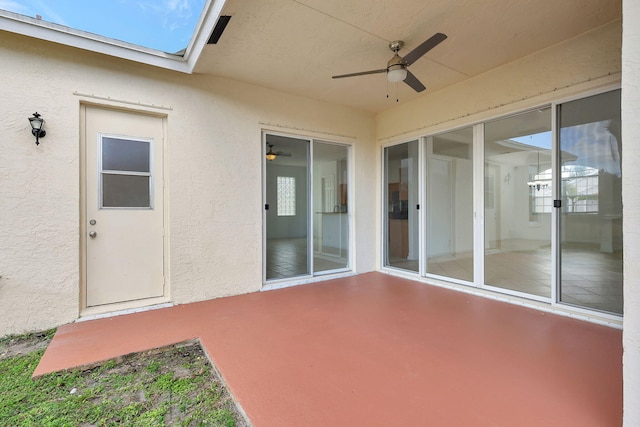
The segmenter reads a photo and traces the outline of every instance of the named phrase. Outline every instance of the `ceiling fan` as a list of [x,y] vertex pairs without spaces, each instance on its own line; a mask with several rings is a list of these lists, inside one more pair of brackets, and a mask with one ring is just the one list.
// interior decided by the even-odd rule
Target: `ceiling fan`
[[287,157],[291,157],[291,154],[286,152],[278,151],[274,152],[273,149],[273,144],[266,143],[269,148],[269,150],[266,154],[266,159],[270,161],[275,160],[278,156]]
[[388,62],[386,68],[361,72],[332,76],[334,79],[381,73],[387,73],[387,78],[389,82],[398,82],[403,81],[418,93],[426,89],[424,85],[408,69],[408,67],[447,38],[446,34],[436,33],[417,47],[403,57],[399,57],[398,53],[404,45],[403,41],[398,40],[390,42],[389,47],[395,54]]

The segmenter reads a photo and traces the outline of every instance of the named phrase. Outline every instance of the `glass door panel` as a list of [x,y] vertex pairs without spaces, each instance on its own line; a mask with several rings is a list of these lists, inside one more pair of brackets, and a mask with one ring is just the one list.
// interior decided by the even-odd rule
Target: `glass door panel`
[[427,244],[426,273],[472,282],[474,278],[473,233],[473,128],[469,127],[429,138],[427,162],[427,225],[426,240]]
[[417,207],[418,203],[418,140],[385,148],[385,178],[384,193],[386,212],[385,266],[389,266],[419,272],[419,261],[418,257],[419,247],[418,230],[419,220]]
[[623,313],[622,215],[621,127],[620,102],[620,90],[562,104],[558,107],[559,121],[559,140],[561,177],[560,188],[561,201],[560,230],[560,247],[561,271],[560,302],[619,314]]
[[348,174],[348,147],[341,145],[314,141],[313,148],[313,190],[314,222],[313,226],[314,248],[314,272],[325,272],[347,268],[349,257],[349,227]]
[[552,195],[551,149],[552,145],[551,124],[551,108],[532,111],[486,123],[484,149],[485,166],[484,183],[484,235],[485,242],[484,281],[487,285],[547,298],[551,297],[551,217]]
[[310,141],[267,134],[265,139],[269,149],[276,154],[274,160],[265,160],[266,232],[266,280],[281,279],[311,274],[309,251],[310,244],[309,221],[309,193],[308,189]]

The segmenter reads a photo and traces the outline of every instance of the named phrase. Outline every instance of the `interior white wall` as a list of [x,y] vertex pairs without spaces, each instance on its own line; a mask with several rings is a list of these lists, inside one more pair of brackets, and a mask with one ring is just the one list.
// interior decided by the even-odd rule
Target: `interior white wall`
[[[266,212],[268,225],[266,231],[266,235],[268,239],[294,238],[300,238],[307,237],[308,211],[308,196],[307,179],[308,171],[307,167],[298,166],[267,164],[268,170],[266,177],[266,196],[268,201],[273,201],[267,214]],[[277,211],[277,176],[290,177],[296,178],[296,212],[295,216],[278,216]]]
[[[355,218],[356,266],[358,273],[373,270],[376,244],[371,213],[375,208],[374,136],[375,118],[370,114],[235,81],[206,76],[176,73],[4,32],[0,38],[0,56],[3,97],[0,107],[0,276],[0,335],[47,328],[75,320],[79,312],[80,267],[79,262],[80,161],[79,157],[80,105],[82,101],[166,115],[165,171],[168,221],[168,280],[172,302],[181,303],[260,290],[262,277],[262,129],[347,141],[353,144],[354,195],[350,209]],[[26,117],[37,111],[46,119],[47,135],[36,148]]]
[[472,192],[473,188],[469,183],[473,181],[473,168],[471,159],[453,159],[452,162],[455,172],[455,208],[453,213],[454,217],[455,239],[454,253],[461,254],[473,252],[473,224],[470,220],[473,210],[473,196]]
[[624,427],[632,427],[640,425],[640,365],[640,265],[637,261],[640,257],[640,223],[638,215],[640,211],[640,194],[637,190],[637,184],[640,180],[640,147],[637,143],[640,139],[640,68],[638,64],[640,56],[640,3],[632,0],[623,0],[622,86],[622,142],[623,146],[622,167],[624,172],[622,176],[624,252],[624,321],[623,342],[624,352],[623,361]]

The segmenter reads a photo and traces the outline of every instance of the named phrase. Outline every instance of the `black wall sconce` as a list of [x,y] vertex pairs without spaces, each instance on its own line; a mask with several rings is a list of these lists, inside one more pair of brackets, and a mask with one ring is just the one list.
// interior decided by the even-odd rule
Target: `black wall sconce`
[[36,145],[39,145],[39,138],[46,136],[46,131],[44,130],[44,126],[45,120],[41,118],[40,114],[36,112],[33,116],[28,118],[32,129],[32,133],[36,138],[36,142],[35,140]]

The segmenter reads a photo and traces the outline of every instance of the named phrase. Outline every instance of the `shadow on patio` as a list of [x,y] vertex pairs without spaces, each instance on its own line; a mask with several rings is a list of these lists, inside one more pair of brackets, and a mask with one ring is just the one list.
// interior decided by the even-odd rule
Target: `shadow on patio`
[[316,284],[181,305],[175,307],[61,326],[33,375],[86,364],[198,337],[232,394],[254,426],[391,426],[402,425],[447,426],[617,426],[622,424],[622,331],[427,285],[379,273],[370,273]]

